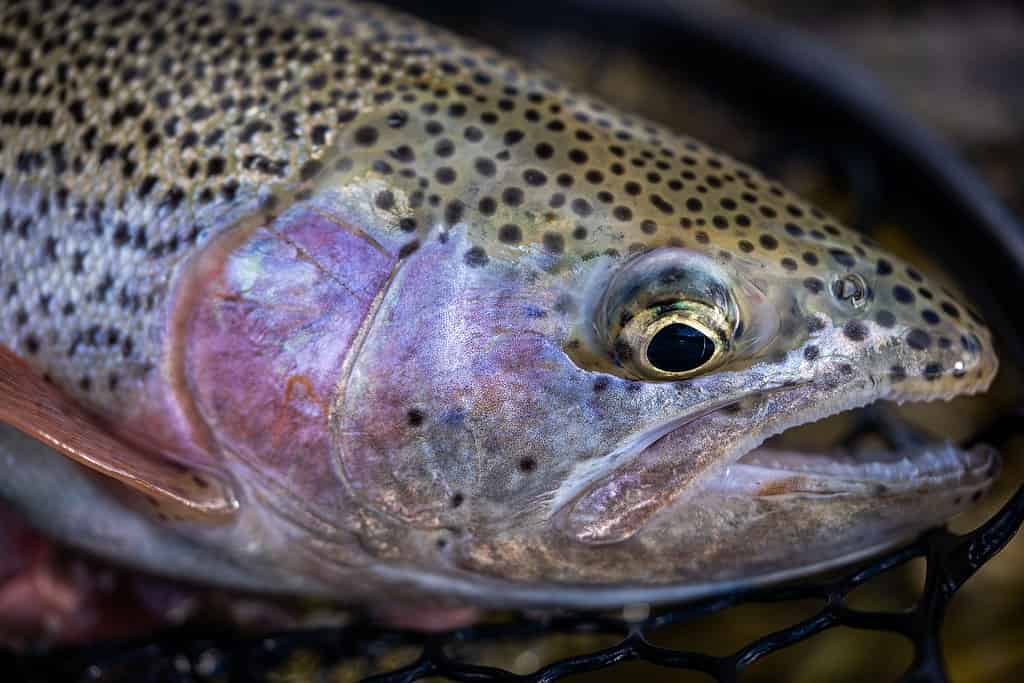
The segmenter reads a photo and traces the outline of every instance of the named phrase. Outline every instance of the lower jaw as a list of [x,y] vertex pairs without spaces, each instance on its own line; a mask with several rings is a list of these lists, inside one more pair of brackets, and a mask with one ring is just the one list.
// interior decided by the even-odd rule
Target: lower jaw
[[752,494],[761,497],[789,494],[818,495],[902,495],[918,493],[924,496],[930,491],[947,492],[952,489],[962,489],[967,496],[987,489],[998,475],[1001,460],[995,450],[983,444],[964,450],[949,443],[931,443],[904,450],[858,452],[842,449],[821,453],[812,453],[768,447],[758,448],[742,456],[708,486],[717,491]]

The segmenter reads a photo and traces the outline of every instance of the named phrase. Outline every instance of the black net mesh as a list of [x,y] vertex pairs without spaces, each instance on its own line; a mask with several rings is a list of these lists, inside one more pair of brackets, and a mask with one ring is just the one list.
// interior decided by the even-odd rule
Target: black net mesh
[[[94,645],[44,654],[0,654],[0,672],[6,681],[339,681],[343,680],[410,681],[428,678],[464,681],[552,681],[587,672],[610,671],[612,677],[630,671],[628,662],[644,662],[667,670],[700,672],[717,681],[735,681],[757,661],[838,627],[895,634],[913,644],[913,655],[901,681],[946,681],[947,675],[941,632],[950,601],[961,587],[1009,542],[1024,520],[1024,491],[1022,487],[986,522],[965,535],[937,528],[906,546],[827,577],[757,591],[727,594],[700,602],[608,614],[506,615],[466,628],[434,635],[384,628],[366,619],[335,627],[306,629],[255,636],[188,626],[139,641]],[[827,111],[813,83],[792,77],[793,92],[758,100],[757,115],[767,119],[773,106],[786,108],[772,115],[782,126],[744,126],[759,136],[742,155],[776,172],[797,158],[845,189],[848,221],[870,232],[887,219],[882,213],[893,208],[892,198],[902,196],[898,183],[933,182],[929,173],[941,171],[939,162],[913,158],[915,173],[899,173],[901,158],[887,150],[885,139],[863,142],[836,139],[868,128],[847,123],[843,107]],[[673,50],[704,39],[703,50],[718,49],[718,60],[696,60],[721,92],[730,89],[730,68],[743,75],[741,95],[759,83],[779,88],[786,79],[757,78],[758,54],[744,56],[691,27],[684,42],[666,20],[634,25],[619,16],[586,15],[562,8],[564,22],[551,19],[560,2],[494,4],[506,43],[519,40],[510,26],[521,20],[535,38],[543,26],[570,25],[587,28],[604,37],[622,34],[647,47],[653,60],[679,66],[687,60]],[[741,606],[766,605],[790,616],[784,605],[810,602],[814,608],[783,626],[773,625],[727,653],[707,645],[707,639],[662,637],[687,626],[698,626]],[[877,584],[922,559],[926,566],[923,590],[909,606],[901,602],[896,609],[862,609],[850,597],[857,587]],[[1004,405],[968,443],[984,442],[1002,449],[1024,434],[1024,415]],[[901,214],[900,224],[935,226],[935,214],[953,223],[985,224],[984,211],[968,203],[965,207],[937,210],[928,217],[912,210]],[[430,3],[429,13],[445,16],[461,30],[490,37],[474,18],[478,4],[454,1]],[[978,290],[999,291],[995,277],[1020,286],[1012,269],[995,263],[983,272],[973,269]],[[575,643],[543,661],[515,657],[534,642],[559,639]],[[497,649],[514,654],[503,658],[480,657],[479,653]],[[992,251],[981,232],[969,247]],[[717,120],[698,133],[714,142]],[[814,114],[811,126],[793,116]],[[722,138],[723,144],[740,145],[737,137]],[[690,117],[689,126],[700,128],[700,121]],[[884,429],[884,424],[868,424],[867,429]],[[799,131],[797,141],[784,131]],[[413,10],[418,3],[397,3]]]

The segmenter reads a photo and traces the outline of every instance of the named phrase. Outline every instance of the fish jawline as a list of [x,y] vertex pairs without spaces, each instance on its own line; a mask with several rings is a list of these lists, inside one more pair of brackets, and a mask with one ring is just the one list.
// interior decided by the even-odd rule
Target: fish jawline
[[996,476],[1001,461],[993,448],[983,444],[964,450],[949,442],[934,442],[913,449],[883,450],[854,453],[845,451],[812,452],[759,448],[749,451],[727,468],[722,477],[708,483],[708,488],[723,491],[753,490],[761,497],[787,494],[799,494],[808,496],[901,494],[934,490],[946,490],[950,487],[971,488]]
[[[704,492],[723,491],[759,496],[787,493],[809,496],[903,494],[936,491],[952,487],[969,490],[991,481],[998,475],[1001,463],[998,453],[989,445],[977,444],[970,448],[961,448],[949,441],[924,440],[907,447],[856,452],[841,447],[818,452],[783,449],[763,445],[770,439],[802,426],[813,424],[843,413],[858,411],[882,402],[925,403],[973,394],[987,387],[974,387],[956,392],[914,393],[877,391],[877,386],[869,385],[847,392],[842,403],[814,402],[788,414],[779,428],[763,432],[729,454],[718,466],[711,468],[694,488]],[[636,458],[657,447],[661,440],[682,436],[698,422],[727,410],[732,403],[703,410],[679,420],[640,448],[634,448],[629,457]],[[816,392],[816,383],[809,382],[787,387],[781,387],[747,397],[757,399],[801,391]]]

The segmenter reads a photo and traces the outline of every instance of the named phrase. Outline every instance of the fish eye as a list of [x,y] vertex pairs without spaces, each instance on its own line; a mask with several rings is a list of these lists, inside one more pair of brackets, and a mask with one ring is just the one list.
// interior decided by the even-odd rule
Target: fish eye
[[719,364],[724,358],[728,345],[726,333],[726,316],[717,308],[699,301],[679,301],[651,307],[640,313],[627,323],[620,333],[617,349],[620,362],[631,367],[636,374],[649,379],[679,379],[699,374]]
[[715,344],[708,336],[695,327],[684,323],[672,322],[661,328],[651,339],[646,349],[647,362],[656,369],[666,372],[689,372],[702,366],[714,356]]

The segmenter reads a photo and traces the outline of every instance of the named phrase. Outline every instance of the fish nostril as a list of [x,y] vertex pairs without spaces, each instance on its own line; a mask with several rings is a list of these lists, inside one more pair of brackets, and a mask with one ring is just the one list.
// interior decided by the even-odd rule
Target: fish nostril
[[870,289],[867,283],[862,276],[857,273],[848,273],[833,282],[832,289],[833,296],[840,301],[855,308],[860,308],[864,306],[871,297]]

